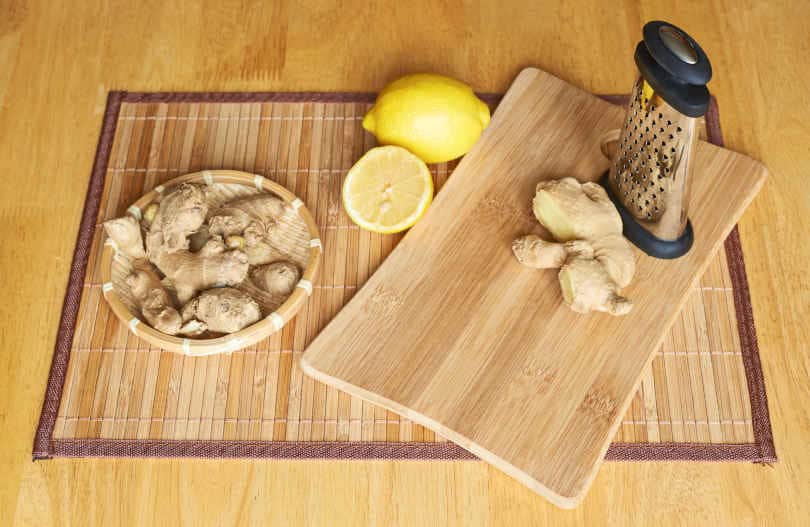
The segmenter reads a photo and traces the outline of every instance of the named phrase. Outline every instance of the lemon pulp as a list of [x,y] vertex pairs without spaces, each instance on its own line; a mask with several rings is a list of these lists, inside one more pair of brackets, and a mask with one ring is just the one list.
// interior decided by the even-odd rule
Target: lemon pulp
[[433,195],[433,183],[431,173],[423,161],[405,149],[397,146],[384,146],[371,149],[351,168],[345,179],[342,190],[343,206],[354,223],[365,229],[381,233],[395,233],[408,229],[418,221],[430,205]]

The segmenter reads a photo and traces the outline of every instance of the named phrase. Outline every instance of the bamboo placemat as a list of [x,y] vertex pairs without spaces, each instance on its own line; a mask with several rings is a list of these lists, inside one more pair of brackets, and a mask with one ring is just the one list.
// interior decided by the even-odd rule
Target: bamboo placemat
[[[36,459],[57,456],[147,456],[470,459],[474,456],[423,427],[302,375],[296,361],[311,340],[363,284],[400,239],[402,235],[375,235],[353,226],[340,205],[341,178],[357,158],[376,143],[362,128],[360,120],[375,98],[370,94],[304,93],[141,93],[111,92],[87,196],[33,454]],[[194,358],[161,351],[132,335],[113,316],[102,298],[99,263],[102,240],[101,221],[122,215],[132,202],[156,185],[184,173],[221,167],[258,173],[287,187],[306,202],[321,230],[324,249],[322,273],[305,308],[278,333],[249,348],[228,355]],[[607,455],[608,459],[633,460],[675,459],[772,461],[776,460],[741,248],[736,228],[692,295],[648,371]],[[706,118],[705,138],[722,145],[717,109],[713,104]],[[439,190],[457,164],[453,162],[431,166]]]

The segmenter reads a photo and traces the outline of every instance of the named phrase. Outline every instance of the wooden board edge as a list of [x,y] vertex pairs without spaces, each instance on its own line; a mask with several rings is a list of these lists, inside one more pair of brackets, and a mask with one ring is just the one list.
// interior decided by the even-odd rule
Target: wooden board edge
[[[307,361],[306,351],[299,359],[299,366],[303,373],[323,383],[396,413],[436,432],[500,470],[560,508],[567,509],[575,509],[587,494],[597,475],[611,442],[605,442],[593,468],[581,481],[576,491],[567,495],[549,488],[522,470],[461,434],[424,415],[414,411],[391,400],[330,375],[317,369]],[[719,237],[708,257],[695,275],[693,283],[697,283],[728,235],[761,189],[770,174],[767,167],[759,161],[754,160],[759,168],[759,177],[748,193],[735,218],[730,221],[724,235]],[[648,368],[655,356],[655,352],[676,320],[688,296],[684,296],[665,324],[666,328],[662,333],[658,343],[650,353],[644,367],[639,371],[633,388],[620,406],[620,410],[609,431],[609,436],[613,438],[637,390],[643,376],[644,369]]]
[[[544,485],[525,472],[464,436],[429,418],[391,400],[318,370],[308,362],[308,354],[306,349],[299,362],[302,371],[317,380],[401,415],[436,432],[486,461],[559,507],[566,509],[575,508],[585,497],[597,475],[611,442],[607,440],[600,450],[597,461],[589,472],[580,479],[573,492],[563,494]],[[736,214],[731,218],[722,234],[709,250],[707,257],[697,269],[692,280],[692,287],[699,281],[729,234],[763,186],[769,175],[767,167],[761,162],[743,154],[724,147],[720,147],[701,140],[704,145],[714,148],[721,148],[750,159],[757,167],[757,178],[745,194]],[[633,387],[620,406],[620,410],[609,429],[608,437],[613,438],[640,385],[645,369],[649,367],[666,335],[676,320],[688,298],[686,293],[663,325],[663,329],[656,345],[652,347],[643,367],[637,374]],[[513,85],[522,79],[548,73],[534,67],[527,67],[522,69],[513,81]],[[562,79],[558,79],[583,93],[601,101],[606,105],[610,104]],[[360,295],[355,295],[343,308],[357,300]]]
[[567,496],[557,492],[546,486],[530,476],[524,471],[488,450],[478,445],[468,438],[424,415],[413,411],[391,400],[352,384],[331,376],[316,369],[305,360],[303,354],[299,361],[299,366],[302,372],[316,380],[400,415],[416,423],[424,426],[448,439],[511,477],[560,508],[565,509],[575,509],[585,496],[590,485],[586,485],[573,495]]
[[[728,226],[710,249],[705,260],[697,270],[687,291],[693,290],[703,276],[730,234],[752,202],[761,190],[769,176],[769,171],[763,163],[744,154],[734,152],[735,154],[747,157],[757,166],[758,177],[748,192],[737,213]],[[636,376],[632,389],[620,406],[608,433],[608,437],[614,437],[635,396],[639,389],[646,369],[650,368],[658,350],[688,301],[689,293],[686,293],[681,299],[676,309],[672,311],[669,317],[662,326],[664,330],[647,358],[643,367]],[[584,497],[588,492],[596,477],[612,441],[608,440],[601,448],[595,464],[587,475],[583,478],[577,495]],[[705,143],[711,147],[726,149],[710,143]]]

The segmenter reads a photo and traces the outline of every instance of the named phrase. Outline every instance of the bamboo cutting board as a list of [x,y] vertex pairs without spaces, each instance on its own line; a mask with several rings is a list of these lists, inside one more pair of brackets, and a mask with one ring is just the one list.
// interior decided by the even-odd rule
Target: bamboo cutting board
[[517,77],[481,139],[459,165],[424,218],[407,235],[365,285],[307,349],[300,362],[303,371],[328,384],[399,413],[434,430],[486,460],[561,507],[575,507],[591,483],[642,374],[699,277],[767,176],[766,168],[751,158],[702,142],[697,147],[690,217],[695,229],[695,244],[687,256],[674,261],[656,260],[637,251],[637,271],[633,284],[623,292],[636,303],[632,313],[621,318],[602,314],[577,315],[563,304],[555,272],[522,268],[511,255],[511,240],[530,231],[544,234],[530,211],[535,184],[541,179],[573,176],[582,181],[598,179],[609,166],[598,145],[604,132],[620,126],[623,111],[540,70],[528,68]]

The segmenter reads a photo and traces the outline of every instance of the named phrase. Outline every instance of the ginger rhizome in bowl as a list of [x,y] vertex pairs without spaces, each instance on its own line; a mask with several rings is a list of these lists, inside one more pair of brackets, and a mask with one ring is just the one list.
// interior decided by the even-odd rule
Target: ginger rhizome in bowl
[[113,310],[136,334],[164,348],[186,352],[204,345],[206,353],[229,351],[248,345],[281,328],[311,293],[320,258],[321,244],[315,224],[301,200],[282,187],[259,176],[233,171],[207,171],[177,178],[155,189],[130,207],[126,216],[105,222],[108,240],[104,255],[104,293]]

